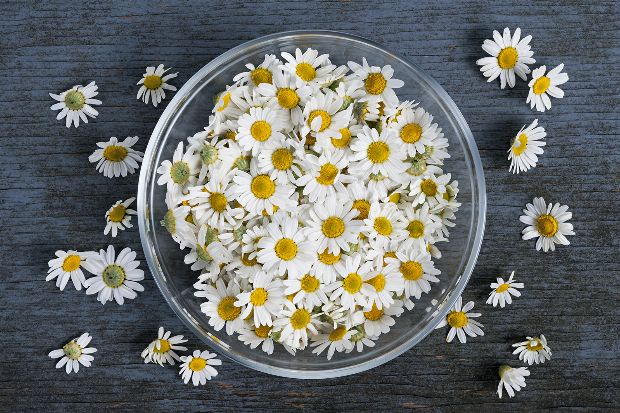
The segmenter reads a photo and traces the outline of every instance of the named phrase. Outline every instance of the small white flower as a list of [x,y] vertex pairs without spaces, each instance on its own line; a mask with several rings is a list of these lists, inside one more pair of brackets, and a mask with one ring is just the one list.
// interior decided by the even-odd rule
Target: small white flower
[[243,94],[245,87],[231,86],[233,87],[228,87],[218,95],[213,110],[214,115],[216,119],[222,122],[228,119],[237,119],[243,112],[236,104],[233,100],[233,96],[237,97]]
[[370,281],[375,275],[372,271],[372,267],[371,263],[367,262],[362,263],[362,254],[356,253],[347,257],[344,264],[340,269],[339,276],[340,279],[327,286],[326,291],[331,292],[330,299],[332,301],[339,299],[342,307],[349,310],[354,310],[357,305],[364,307],[369,307],[369,298],[375,294],[376,290]]
[[219,231],[215,228],[209,226],[205,224],[201,226],[198,232],[196,242],[192,247],[189,253],[185,256],[184,261],[187,265],[191,264],[191,269],[195,271],[219,272],[220,265],[229,263],[232,259],[230,252],[224,247],[219,238]]
[[297,307],[287,300],[284,302],[285,306],[274,323],[274,329],[280,332],[279,337],[279,341],[295,349],[301,349],[305,348],[308,342],[308,331],[314,335],[318,334],[316,326],[318,314],[314,314],[302,307]]
[[69,128],[72,124],[77,128],[81,119],[83,123],[88,123],[87,117],[96,118],[99,112],[90,105],[101,105],[101,101],[97,99],[93,99],[98,93],[98,88],[94,81],[85,86],[77,85],[70,89],[60,94],[56,94],[48,93],[52,98],[59,102],[54,104],[49,108],[52,110],[60,110],[56,119],[66,118],[66,127]]
[[549,97],[560,98],[564,98],[564,91],[558,87],[570,80],[567,74],[562,72],[564,65],[563,63],[546,73],[546,66],[542,66],[536,69],[532,73],[532,79],[528,85],[530,88],[526,102],[529,103],[531,108],[536,107],[536,111],[543,112],[551,108],[551,101]]
[[425,203],[420,209],[415,210],[410,206],[404,209],[404,215],[406,227],[408,233],[408,237],[404,241],[402,245],[405,248],[415,247],[421,250],[425,249],[428,242],[433,242],[433,234],[441,227],[440,220],[437,216],[429,211],[429,205]]
[[317,204],[309,211],[310,217],[310,221],[306,229],[308,239],[315,242],[319,252],[327,249],[329,253],[336,255],[341,251],[349,252],[351,243],[357,243],[362,224],[360,220],[354,220],[354,216],[358,215],[358,211],[352,208],[352,204],[350,201],[345,203],[338,202],[335,197],[331,197],[323,204]]
[[157,68],[153,67],[147,67],[143,77],[138,81],[137,85],[141,85],[137,95],[137,99],[141,99],[144,103],[148,104],[150,99],[155,108],[165,97],[165,90],[176,91],[176,87],[169,84],[168,81],[178,76],[178,73],[166,73],[170,68],[164,70],[164,65],[160,64]]
[[499,369],[500,380],[497,391],[498,397],[502,399],[503,387],[511,398],[515,395],[515,391],[519,391],[526,386],[525,377],[529,376],[530,372],[527,367],[514,368],[507,365],[502,365]]
[[219,331],[226,325],[226,334],[231,335],[235,332],[239,332],[243,327],[244,321],[241,315],[242,308],[234,305],[240,292],[239,286],[235,282],[231,281],[227,285],[222,279],[218,279],[214,285],[210,284],[205,285],[202,289],[193,294],[198,297],[203,297],[208,300],[200,305],[201,311],[209,317],[209,325],[213,326],[215,331]]
[[56,285],[61,291],[63,291],[70,278],[76,290],[81,290],[85,283],[85,278],[81,268],[84,267],[85,261],[94,253],[90,252],[80,252],[71,250],[65,251],[59,250],[55,252],[56,257],[48,262],[49,269],[46,281],[56,279]]
[[364,219],[364,224],[361,229],[362,233],[367,236],[373,245],[383,245],[393,240],[401,240],[407,237],[408,232],[405,228],[404,217],[395,204],[391,203],[380,203],[376,202],[371,205],[368,218]]
[[157,181],[157,185],[167,185],[167,190],[175,194],[181,194],[190,186],[194,185],[200,169],[199,165],[200,161],[200,157],[194,151],[189,149],[184,152],[184,146],[183,142],[179,142],[174,152],[172,160],[164,160],[158,168],[156,172],[160,175]]
[[266,54],[263,62],[257,66],[251,63],[246,64],[245,67],[250,71],[242,72],[234,76],[233,81],[243,85],[248,84],[255,88],[263,84],[272,84],[274,75],[279,71],[278,68],[282,63],[274,54]]
[[566,237],[568,235],[575,235],[573,229],[573,225],[567,222],[572,218],[572,213],[568,211],[568,206],[557,203],[555,205],[551,203],[547,205],[543,197],[538,197],[533,199],[533,204],[528,203],[523,211],[525,215],[520,216],[520,221],[528,226],[522,232],[524,241],[534,238],[538,238],[536,244],[536,250],[542,250],[546,252],[555,250],[555,244],[567,245],[571,244]]
[[538,156],[544,152],[542,147],[546,145],[544,139],[547,135],[544,128],[538,125],[538,121],[536,118],[528,127],[524,125],[514,138],[511,145],[508,158],[511,162],[509,169],[510,172],[517,173],[524,172],[535,167],[538,160]]
[[273,83],[261,83],[256,89],[259,94],[267,99],[267,106],[277,108],[285,115],[289,125],[286,129],[292,129],[291,127],[297,127],[303,124],[303,115],[302,110],[312,93],[312,88],[298,82],[297,77],[287,72],[283,73],[278,69],[273,72]]
[[119,142],[116,137],[111,137],[108,142],[98,142],[97,145],[100,148],[96,150],[88,158],[91,163],[97,163],[96,167],[97,171],[109,178],[122,176],[123,177],[133,173],[139,168],[139,164],[142,160],[143,153],[131,148],[139,140],[138,136],[124,138],[123,142]]
[[261,271],[255,275],[250,291],[242,292],[237,295],[237,300],[233,305],[243,308],[241,316],[244,319],[253,313],[254,325],[260,325],[273,326],[272,317],[279,315],[283,304],[285,300],[283,293],[282,281],[270,274]]
[[351,351],[355,345],[351,342],[351,338],[356,332],[356,330],[348,329],[344,326],[338,326],[329,332],[316,335],[312,337],[310,347],[316,347],[313,351],[313,353],[319,355],[326,349],[328,349],[327,355],[327,359],[331,360],[335,352]]
[[281,68],[297,78],[301,82],[305,84],[324,84],[336,66],[330,64],[328,54],[319,55],[317,50],[309,48],[303,53],[297,48],[294,56],[287,52],[280,53],[287,62]]
[[285,141],[275,142],[271,142],[258,154],[257,163],[259,171],[269,175],[272,180],[275,180],[282,184],[290,183],[295,184],[298,177],[302,176],[302,159],[299,155],[305,156],[303,149],[302,142],[291,139]]
[[444,194],[446,193],[446,185],[450,182],[451,174],[444,174],[437,176],[431,173],[426,173],[411,182],[409,195],[413,198],[412,202],[414,206],[425,203],[428,203],[430,207],[436,207],[437,205],[444,204],[445,202]]
[[353,201],[352,208],[357,210],[358,214],[355,218],[359,220],[364,220],[368,218],[370,211],[371,205],[377,201],[378,197],[377,193],[371,190],[360,182],[356,180],[346,187],[348,198]]
[[[352,336],[351,341],[354,343],[356,351],[361,353],[365,346],[366,347],[371,348],[375,346],[375,341],[379,338],[377,337],[370,336],[360,330]],[[346,350],[347,354],[353,350]]]
[[364,330],[368,335],[377,337],[377,336],[388,333],[390,329],[395,323],[394,317],[399,317],[404,311],[403,306],[403,302],[399,300],[395,300],[393,304],[389,307],[379,308],[373,304],[370,310],[363,312],[364,318]]
[[394,135],[394,131],[390,129],[385,129],[380,133],[375,129],[364,126],[362,130],[358,135],[356,140],[350,145],[353,152],[351,167],[352,173],[361,176],[367,177],[369,173],[376,174],[380,174],[398,180],[406,168],[404,161],[406,154],[401,145]]
[[396,106],[398,103],[398,99],[393,89],[402,87],[405,83],[401,80],[393,78],[394,71],[390,65],[382,66],[384,67],[369,66],[365,58],[362,59],[362,66],[355,62],[349,61],[348,66],[353,72],[352,76],[356,77],[364,82],[364,89],[369,96],[374,97],[379,97],[389,106]]
[[253,349],[261,345],[261,350],[270,355],[274,352],[274,342],[271,336],[272,326],[261,326],[256,327],[252,326],[244,326],[239,333],[238,339]]
[[213,174],[210,179],[205,185],[201,185],[188,188],[188,194],[181,198],[182,201],[186,201],[190,204],[198,225],[207,224],[221,231],[236,224],[237,220],[244,216],[244,210],[241,208],[234,208],[231,204],[236,195],[231,181],[233,173],[228,173],[225,175],[217,174]]
[[413,157],[417,154],[425,154],[426,148],[432,145],[434,141],[438,138],[441,131],[437,123],[433,123],[433,116],[420,107],[416,108],[409,108],[405,109],[396,117],[395,122],[387,125],[395,131],[402,144],[403,149],[406,150],[408,156]]
[[342,153],[328,152],[318,157],[311,154],[307,154],[304,159],[306,172],[295,183],[298,187],[303,187],[303,195],[306,195],[311,203],[321,203],[328,199],[334,199],[339,194],[345,193],[346,190],[344,184],[350,182],[350,178],[344,171],[348,164],[348,160]]
[[311,311],[317,306],[320,306],[329,302],[328,298],[325,291],[325,286],[318,277],[310,273],[304,275],[297,278],[290,277],[283,281],[285,288],[284,293],[286,296],[293,295],[292,300],[293,304],[300,305]]
[[450,328],[446,338],[446,342],[451,342],[456,335],[461,343],[466,343],[466,335],[471,337],[484,336],[484,333],[482,329],[483,325],[472,318],[481,317],[481,313],[474,313],[468,312],[474,308],[474,302],[470,301],[463,306],[462,303],[462,297],[459,297],[456,302],[454,307],[437,326],[436,329],[438,329],[448,325]]
[[240,146],[246,151],[250,151],[254,157],[261,151],[266,148],[266,145],[271,142],[282,142],[285,138],[281,131],[285,128],[285,123],[280,111],[274,108],[256,108],[252,107],[248,113],[241,116],[238,121],[239,125],[239,129],[237,135],[237,140]]
[[191,379],[193,386],[205,385],[207,380],[210,380],[218,374],[217,370],[212,366],[217,366],[221,365],[221,360],[217,359],[217,354],[206,351],[195,350],[191,356],[181,356],[180,359],[182,362],[179,374],[181,375],[184,382],[186,385]]
[[70,341],[60,349],[54,350],[49,353],[49,357],[54,359],[61,358],[56,365],[56,368],[60,368],[64,366],[67,374],[73,372],[78,373],[80,364],[89,368],[94,358],[91,353],[95,353],[97,349],[93,347],[87,347],[93,338],[87,333],[83,333],[82,335]]
[[217,137],[213,137],[213,138],[205,136],[206,132],[202,131],[188,138],[189,147],[188,152],[196,153],[199,156],[202,163],[200,171],[198,175],[198,181],[203,182],[209,173],[213,174],[218,173],[222,174],[222,171],[226,171],[225,167],[222,160],[222,151],[231,141]]
[[545,336],[541,334],[539,337],[533,337],[527,336],[525,341],[513,344],[512,346],[517,348],[513,352],[513,354],[518,354],[520,360],[525,362],[529,365],[536,364],[541,364],[550,359],[552,353],[550,348],[547,343]]
[[124,201],[120,200],[115,203],[105,214],[106,222],[106,226],[104,230],[104,235],[107,235],[111,230],[112,237],[116,237],[119,230],[124,230],[127,228],[132,228],[131,219],[132,215],[136,215],[138,213],[134,210],[128,207],[135,201],[135,197],[132,197]]
[[329,284],[335,281],[342,265],[344,261],[342,253],[332,254],[325,248],[322,252],[318,252],[315,260],[313,263],[311,271],[315,276],[325,284]]
[[171,365],[175,365],[175,360],[180,362],[180,356],[174,351],[187,351],[187,347],[178,345],[187,342],[183,335],[171,336],[171,331],[165,331],[164,327],[159,327],[157,339],[153,340],[143,351],[141,355],[145,363],[156,363],[162,366],[165,362]]
[[321,142],[328,139],[341,137],[340,130],[348,126],[351,119],[351,109],[344,110],[340,110],[343,103],[341,98],[329,89],[324,92],[316,92],[308,101],[303,110],[304,122],[301,128],[301,135],[305,137],[310,134]]
[[431,255],[426,249],[420,250],[416,248],[401,248],[395,252],[395,257],[387,257],[383,259],[386,264],[384,272],[389,273],[397,272],[400,275],[404,284],[404,294],[405,298],[414,297],[419,300],[422,293],[428,293],[431,289],[431,282],[436,283],[440,281],[436,276],[440,274],[440,270],[436,269],[431,259]]
[[125,299],[133,299],[137,297],[136,291],[144,291],[144,287],[137,282],[144,280],[144,272],[139,267],[140,262],[136,260],[136,253],[129,248],[125,248],[116,256],[114,248],[111,244],[106,250],[100,250],[99,254],[90,256],[85,264],[84,268],[95,276],[86,280],[85,287],[87,287],[86,294],[88,295],[97,293],[97,300],[104,304],[109,301],[116,301],[119,305],[123,304]]
[[510,28],[504,28],[503,36],[497,31],[493,31],[493,40],[486,39],[482,46],[483,50],[491,56],[479,59],[475,62],[481,66],[480,70],[490,83],[499,76],[502,90],[507,84],[512,89],[515,85],[515,74],[525,81],[527,80],[527,76],[530,72],[528,65],[536,62],[532,57],[533,53],[529,44],[532,37],[533,36],[529,35],[521,39],[521,29],[517,28],[511,37]]
[[486,302],[488,304],[492,304],[494,308],[499,304],[500,308],[504,308],[506,304],[512,304],[512,296],[521,297],[521,292],[517,290],[524,288],[524,284],[515,282],[514,277],[514,270],[506,281],[500,277],[497,278],[497,282],[490,285],[492,290]]

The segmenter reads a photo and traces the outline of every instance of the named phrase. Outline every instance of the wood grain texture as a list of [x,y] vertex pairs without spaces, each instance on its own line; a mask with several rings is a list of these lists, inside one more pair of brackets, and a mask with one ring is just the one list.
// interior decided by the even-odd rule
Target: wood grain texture
[[[476,1],[460,5],[449,1],[326,1],[126,2],[87,1],[3,2],[0,8],[0,309],[0,411],[134,410],[167,411],[337,410],[508,411],[547,409],[590,411],[619,409],[620,371],[620,319],[619,164],[620,15],[617,1],[519,3]],[[201,389],[184,385],[174,369],[142,364],[140,353],[161,324],[178,333],[189,334],[164,301],[151,277],[147,275],[144,294],[123,306],[100,305],[94,298],[68,288],[64,293],[44,281],[48,262],[56,249],[96,249],[111,244],[141,250],[137,229],[126,231],[113,241],[103,234],[105,211],[114,201],[134,195],[139,177],[110,180],[97,173],[87,159],[97,141],[138,134],[142,151],[161,111],[136,100],[136,82],[147,65],[162,63],[178,71],[177,87],[218,54],[249,39],[278,31],[303,28],[340,30],[370,38],[411,60],[430,73],[452,96],[470,125],[482,156],[488,192],[488,220],[482,251],[464,298],[475,300],[481,308],[486,335],[465,345],[443,343],[446,331],[437,331],[400,357],[373,370],[350,377],[320,381],[296,381],[268,376],[226,361],[217,378]],[[479,45],[496,29],[518,26],[533,37],[532,45],[538,62],[552,67],[564,61],[571,80],[565,85],[566,97],[545,114],[532,113],[525,103],[527,90],[523,81],[513,90],[500,90],[498,83],[486,84],[474,63],[483,53]],[[576,234],[569,245],[546,255],[535,251],[533,242],[521,241],[520,209],[536,195],[571,206]],[[553,349],[553,360],[533,369],[525,390],[509,401],[496,399],[497,367],[504,362],[515,362],[508,346],[526,335],[545,333]],[[96,79],[101,91],[100,117],[90,123],[71,130],[55,119],[48,94]],[[508,173],[507,150],[512,134],[537,117],[548,130],[548,142],[538,168],[518,177]],[[47,353],[83,331],[89,331],[98,350],[93,367],[70,377],[55,369]],[[504,311],[484,305],[489,285],[498,274],[516,270],[526,285],[524,296]],[[189,347],[202,345],[193,336]]]

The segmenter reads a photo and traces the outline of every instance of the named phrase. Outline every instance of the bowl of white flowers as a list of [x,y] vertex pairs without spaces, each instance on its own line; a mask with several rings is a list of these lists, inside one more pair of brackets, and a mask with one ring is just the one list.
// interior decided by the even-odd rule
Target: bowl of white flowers
[[461,294],[474,268],[483,236],[486,205],[485,185],[479,153],[465,120],[446,92],[419,68],[367,40],[342,33],[322,31],[296,31],[269,35],[236,47],[208,63],[181,88],[159,119],[144,155],[138,193],[138,218],[145,256],[155,280],[169,305],[190,329],[212,347],[241,364],[270,374],[298,378],[324,378],[352,374],[380,365],[411,348],[433,330]]

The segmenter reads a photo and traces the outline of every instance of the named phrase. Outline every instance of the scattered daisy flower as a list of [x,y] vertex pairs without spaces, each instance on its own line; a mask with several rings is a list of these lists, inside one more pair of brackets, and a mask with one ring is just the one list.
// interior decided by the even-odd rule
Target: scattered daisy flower
[[526,337],[526,341],[513,344],[512,346],[517,348],[513,352],[513,354],[518,354],[520,360],[525,362],[529,365],[536,364],[541,364],[548,360],[550,360],[552,352],[548,345],[545,336],[541,334],[539,337]]
[[472,337],[481,336],[485,335],[482,329],[482,324],[473,319],[481,316],[481,313],[472,313],[468,312],[474,307],[474,302],[470,301],[463,306],[462,303],[462,297],[459,297],[456,302],[454,307],[437,326],[436,329],[449,325],[450,329],[447,335],[446,342],[451,342],[456,335],[461,343],[466,343],[466,335]]
[[181,356],[180,359],[181,362],[179,375],[180,374],[185,384],[187,384],[191,379],[193,386],[205,385],[207,380],[210,380],[218,374],[217,370],[212,366],[217,366],[221,365],[221,360],[216,358],[217,354],[206,351],[195,350],[191,356]]
[[486,302],[488,304],[492,304],[494,308],[499,304],[500,308],[504,308],[506,304],[512,304],[512,296],[521,297],[521,292],[517,290],[524,288],[524,284],[515,282],[514,277],[514,270],[506,282],[502,277],[497,277],[497,282],[490,285],[492,290]]
[[112,237],[116,237],[119,230],[124,230],[127,228],[132,228],[131,220],[131,216],[138,213],[134,210],[128,207],[135,201],[135,197],[132,197],[124,201],[120,200],[115,203],[105,214],[106,222],[106,226],[104,230],[104,235],[107,235],[111,230]]
[[572,213],[568,211],[568,206],[557,203],[555,205],[551,203],[547,205],[543,197],[538,197],[533,199],[533,204],[528,203],[523,211],[525,215],[520,216],[520,221],[528,226],[522,232],[524,241],[534,238],[538,238],[536,244],[536,250],[542,250],[546,252],[555,250],[555,244],[567,245],[571,244],[566,237],[568,235],[575,235],[573,229],[573,225],[566,222],[572,218]]
[[538,156],[544,152],[542,147],[546,145],[544,139],[547,135],[544,128],[538,125],[538,121],[536,118],[528,127],[524,125],[514,138],[511,145],[508,158],[511,162],[509,169],[510,172],[517,173],[524,172],[535,167],[538,160]]
[[149,66],[141,79],[138,81],[137,85],[141,85],[137,95],[137,99],[141,99],[144,103],[148,104],[150,99],[155,108],[165,97],[165,90],[176,91],[176,87],[169,84],[168,81],[177,77],[178,73],[166,73],[170,68],[164,70],[164,65],[160,64],[157,68]]
[[98,111],[94,109],[91,105],[101,105],[101,101],[93,98],[98,95],[98,87],[94,81],[85,86],[78,85],[60,94],[56,94],[48,93],[52,99],[59,101],[50,107],[51,110],[60,110],[56,119],[66,118],[66,127],[69,128],[72,124],[77,128],[81,119],[83,123],[88,123],[88,117],[95,118],[98,116]]
[[131,148],[139,140],[138,136],[125,138],[121,143],[116,137],[111,137],[109,141],[105,142],[97,142],[99,149],[95,150],[88,158],[91,163],[97,163],[96,168],[98,172],[109,178],[122,176],[125,177],[129,174],[133,174],[139,167],[139,163],[141,163],[144,154]]
[[394,106],[398,105],[398,99],[393,89],[402,87],[405,83],[401,80],[393,78],[394,71],[390,65],[382,66],[384,67],[369,66],[365,58],[362,58],[362,65],[352,61],[348,62],[348,66],[353,72],[354,76],[358,78],[364,82],[364,89],[368,95],[380,97],[387,105]]
[[56,365],[56,368],[60,368],[64,366],[67,374],[73,372],[78,373],[80,364],[89,368],[94,358],[91,353],[95,353],[97,349],[93,347],[87,347],[93,338],[87,333],[83,333],[82,335],[70,341],[60,349],[54,350],[49,353],[50,358],[54,359],[61,358]]
[[497,391],[499,398],[502,398],[503,389],[505,389],[511,399],[515,394],[515,391],[519,391],[526,386],[525,377],[529,376],[530,372],[527,367],[514,368],[507,365],[502,365],[499,369],[500,382]]
[[187,342],[183,335],[171,336],[171,331],[165,331],[164,327],[159,327],[157,339],[153,340],[143,351],[141,355],[145,363],[156,363],[163,366],[164,362],[175,366],[175,360],[180,362],[180,356],[174,351],[187,351],[187,347],[178,345]]
[[84,268],[85,260],[93,253],[87,252],[80,252],[71,250],[65,251],[59,250],[55,252],[56,257],[48,262],[49,269],[46,282],[56,278],[56,285],[61,291],[65,288],[70,278],[76,290],[81,290],[86,282],[82,268]]
[[570,80],[567,74],[562,72],[564,65],[563,63],[546,73],[546,66],[542,66],[536,69],[532,73],[532,79],[528,85],[530,88],[526,102],[529,103],[531,108],[536,107],[536,111],[543,112],[551,108],[551,101],[549,97],[560,98],[564,98],[564,91],[558,87]]

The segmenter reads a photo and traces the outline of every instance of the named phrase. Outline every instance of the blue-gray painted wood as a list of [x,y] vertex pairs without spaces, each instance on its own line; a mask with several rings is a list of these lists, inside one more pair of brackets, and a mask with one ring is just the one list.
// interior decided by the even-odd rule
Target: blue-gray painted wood
[[[569,408],[586,411],[618,408],[620,288],[618,193],[620,155],[618,110],[620,81],[619,8],[617,2],[470,2],[459,5],[451,1],[347,2],[274,1],[180,2],[4,2],[0,8],[0,269],[0,411],[85,409],[186,411],[193,410],[321,409],[520,410],[544,408]],[[110,180],[97,173],[87,159],[97,142],[115,136],[140,135],[139,149],[143,149],[161,111],[136,100],[136,83],[146,66],[162,63],[178,71],[177,87],[215,56],[243,42],[276,31],[304,28],[341,30],[373,39],[406,57],[431,73],[456,101],[476,137],[484,165],[488,192],[488,222],[479,262],[463,298],[478,302],[487,334],[464,345],[444,343],[445,330],[435,332],[416,347],[383,366],[355,376],[321,381],[296,381],[264,375],[226,361],[217,378],[201,389],[183,385],[175,369],[143,364],[139,354],[161,324],[178,333],[190,334],[164,302],[150,275],[144,283],[146,291],[123,306],[101,305],[92,297],[68,288],[64,293],[44,281],[48,262],[56,249],[93,249],[105,247],[112,239],[103,235],[105,211],[114,201],[134,195],[139,177]],[[545,114],[534,113],[525,104],[527,89],[523,81],[513,90],[500,90],[497,82],[486,84],[474,62],[484,54],[479,46],[496,29],[518,26],[531,36],[537,62],[553,67],[563,61],[571,80],[565,85],[566,97]],[[536,195],[571,206],[576,234],[569,245],[547,255],[535,251],[533,242],[521,241],[520,209]],[[497,368],[501,362],[516,362],[509,345],[525,336],[545,333],[554,352],[551,362],[533,368],[525,390],[512,400],[496,399]],[[72,130],[55,120],[48,94],[96,79],[101,91],[100,117],[88,124]],[[509,175],[506,151],[513,133],[537,117],[548,130],[547,145],[538,168],[520,176]],[[84,331],[89,331],[98,350],[93,366],[70,376],[56,369],[46,353]],[[484,303],[494,277],[515,270],[526,286],[523,296],[507,309],[494,309]],[[112,244],[141,250],[138,231],[124,231]],[[190,337],[190,347],[200,346],[198,339]]]

